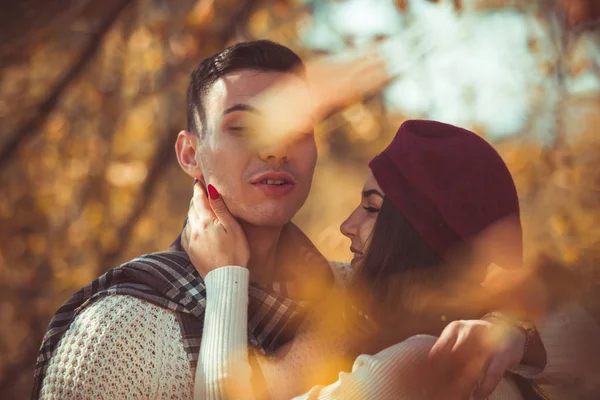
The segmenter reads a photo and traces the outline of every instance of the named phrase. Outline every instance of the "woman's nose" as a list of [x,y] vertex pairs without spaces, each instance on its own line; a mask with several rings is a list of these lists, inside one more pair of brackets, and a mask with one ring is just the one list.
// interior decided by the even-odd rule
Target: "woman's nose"
[[354,211],[340,226],[340,230],[343,235],[349,238],[355,237],[356,233],[356,224],[354,220]]

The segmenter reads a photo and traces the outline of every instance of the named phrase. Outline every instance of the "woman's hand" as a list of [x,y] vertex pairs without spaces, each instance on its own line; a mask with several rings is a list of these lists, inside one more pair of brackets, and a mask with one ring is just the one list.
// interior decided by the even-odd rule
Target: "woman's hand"
[[188,221],[184,233],[183,246],[200,275],[204,278],[209,272],[220,267],[232,265],[246,267],[250,256],[248,243],[242,228],[229,211],[218,191],[212,185],[208,185],[208,197],[200,181],[196,181],[194,185],[194,193],[188,214]]
[[469,320],[465,321],[454,321],[446,327],[431,350],[430,357],[432,365],[445,372],[441,374],[449,378],[450,384],[449,392],[444,395],[444,399],[466,399],[473,398],[478,400],[488,398],[500,382],[505,372],[519,365],[525,353],[526,337],[525,331],[516,326],[505,323],[499,320]]

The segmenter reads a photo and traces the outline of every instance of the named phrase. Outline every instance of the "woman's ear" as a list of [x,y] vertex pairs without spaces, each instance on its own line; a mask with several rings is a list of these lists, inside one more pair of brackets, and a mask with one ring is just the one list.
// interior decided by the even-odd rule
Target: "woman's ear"
[[197,159],[196,154],[197,145],[199,140],[198,136],[191,132],[183,130],[178,135],[175,147],[176,154],[178,162],[184,172],[194,178],[203,179],[203,175],[201,167]]

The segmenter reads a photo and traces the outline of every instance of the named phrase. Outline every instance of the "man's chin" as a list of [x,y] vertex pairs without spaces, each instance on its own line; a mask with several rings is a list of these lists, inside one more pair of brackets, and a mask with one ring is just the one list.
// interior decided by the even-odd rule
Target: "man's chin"
[[258,227],[273,228],[282,227],[291,221],[297,211],[283,210],[285,209],[279,208],[256,209],[244,218],[241,218],[247,223]]

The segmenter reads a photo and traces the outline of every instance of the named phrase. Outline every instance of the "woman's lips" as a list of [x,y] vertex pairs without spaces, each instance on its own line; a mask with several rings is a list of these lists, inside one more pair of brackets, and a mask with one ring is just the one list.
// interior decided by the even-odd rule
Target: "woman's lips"
[[353,259],[352,259],[351,263],[358,261],[363,258],[364,254],[356,249],[351,247],[350,250],[354,255]]

